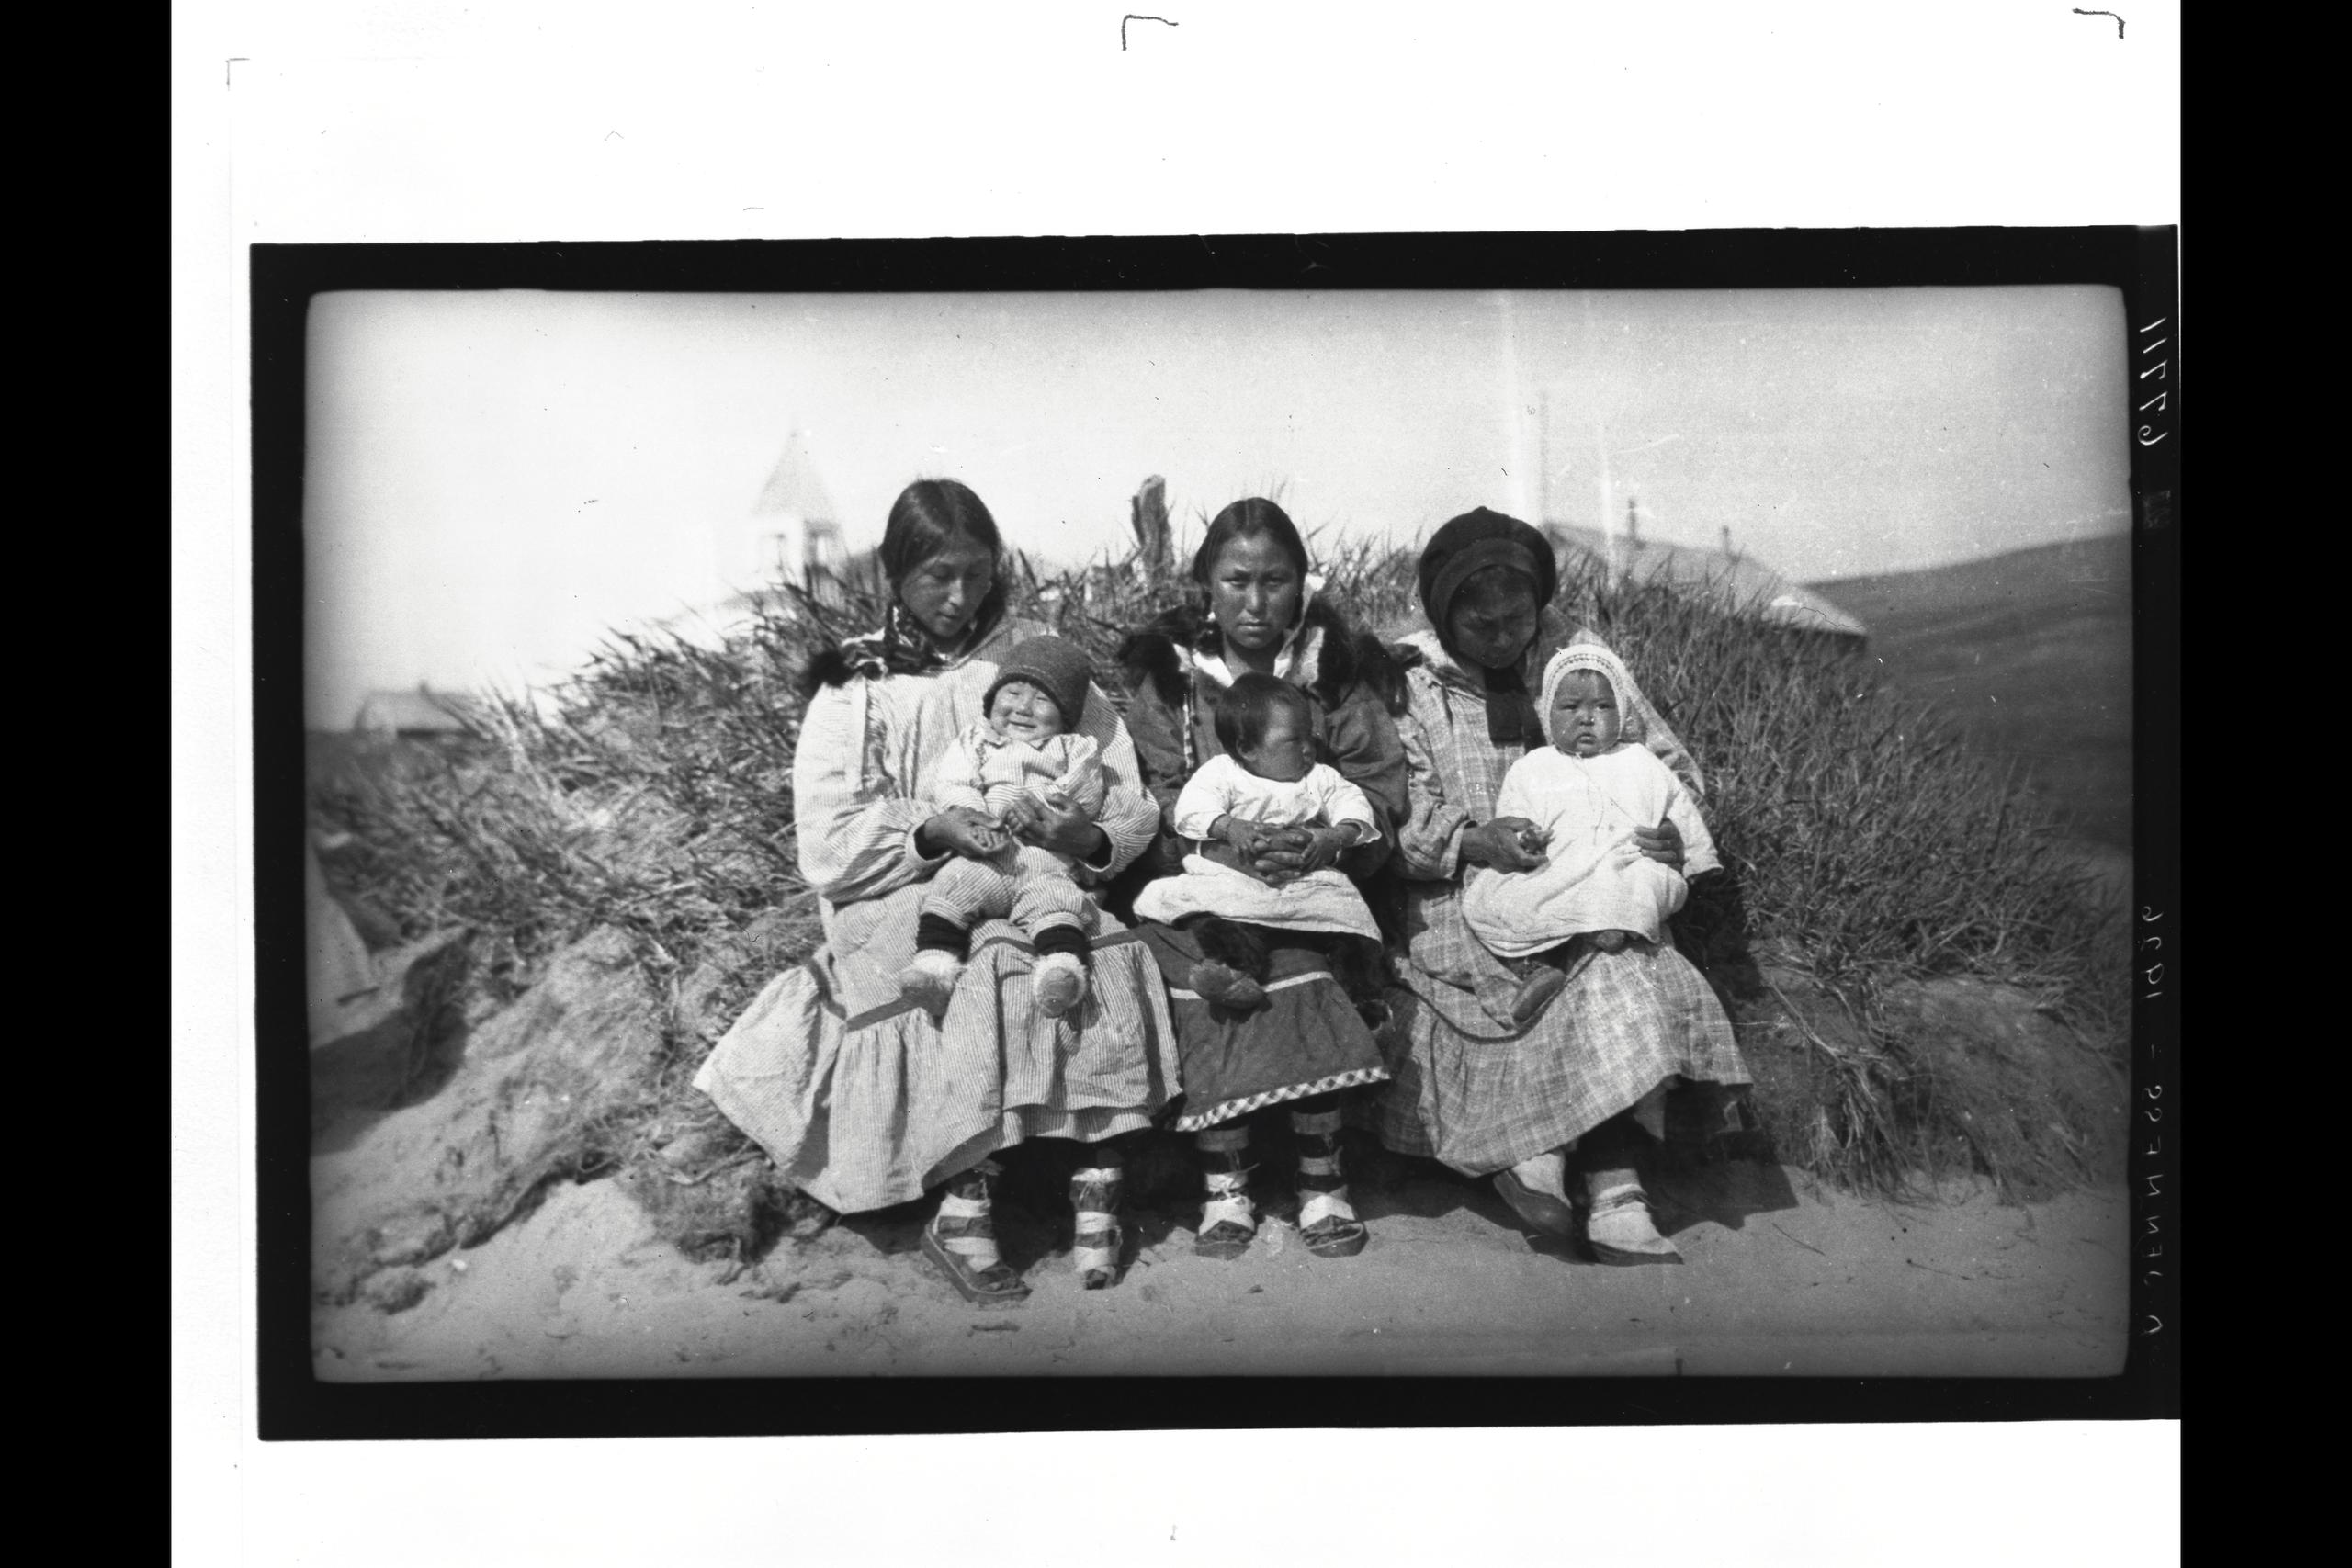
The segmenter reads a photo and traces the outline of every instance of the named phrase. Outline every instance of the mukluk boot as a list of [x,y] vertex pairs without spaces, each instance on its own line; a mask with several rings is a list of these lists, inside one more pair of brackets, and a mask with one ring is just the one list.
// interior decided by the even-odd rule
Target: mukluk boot
[[1637,1182],[1621,1179],[1605,1186],[1597,1180],[1591,1184],[1589,1209],[1586,1217],[1586,1242],[1599,1262],[1623,1266],[1682,1264],[1683,1259],[1672,1243],[1656,1228],[1645,1192]]
[[1308,1250],[1318,1257],[1349,1257],[1362,1252],[1368,1242],[1368,1231],[1353,1213],[1348,1195],[1340,1137],[1341,1112],[1338,1109],[1292,1111],[1290,1121],[1298,1154],[1299,1229]]
[[896,979],[901,997],[918,1003],[937,1021],[944,1015],[965,967],[965,959],[956,952],[936,947],[919,949],[909,964],[900,970]]
[[1249,1191],[1248,1128],[1240,1123],[1206,1129],[1196,1134],[1207,1194],[1194,1246],[1197,1255],[1228,1261],[1245,1255],[1256,1233],[1256,1208]]
[[950,1180],[933,1219],[922,1228],[921,1248],[965,1300],[979,1305],[1010,1305],[1026,1299],[1030,1289],[1001,1258],[994,1234],[991,1184],[1001,1170],[993,1161],[985,1161]]
[[1114,1150],[1091,1154],[1072,1177],[1069,1189],[1075,1216],[1073,1258],[1083,1290],[1107,1289],[1117,1281],[1124,1237],[1118,1216],[1124,1182],[1124,1161]]

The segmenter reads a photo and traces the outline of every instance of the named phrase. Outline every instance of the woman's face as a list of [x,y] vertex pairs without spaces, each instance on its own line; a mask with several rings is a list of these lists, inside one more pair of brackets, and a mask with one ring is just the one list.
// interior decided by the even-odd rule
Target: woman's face
[[1298,617],[1304,584],[1298,569],[1280,543],[1269,534],[1232,540],[1221,549],[1212,568],[1207,586],[1214,616],[1226,637],[1243,649],[1259,652],[1276,647]]
[[929,636],[943,643],[954,644],[967,631],[994,582],[996,562],[985,544],[960,536],[947,542],[936,554],[907,573],[899,581],[897,592],[902,604]]
[[1466,580],[1449,608],[1448,641],[1457,655],[1487,669],[1507,669],[1516,664],[1536,635],[1541,612],[1534,587],[1526,578],[1504,566],[1483,568]]

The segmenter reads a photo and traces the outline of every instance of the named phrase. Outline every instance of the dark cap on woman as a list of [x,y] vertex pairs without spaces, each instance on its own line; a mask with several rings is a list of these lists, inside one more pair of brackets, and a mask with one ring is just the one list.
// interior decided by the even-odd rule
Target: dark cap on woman
[[1489,567],[1502,567],[1525,578],[1533,587],[1538,606],[1550,604],[1556,588],[1557,568],[1550,543],[1541,532],[1525,522],[1481,507],[1453,518],[1438,529],[1425,547],[1419,564],[1419,586],[1422,605],[1442,645],[1446,640],[1452,600],[1472,575]]

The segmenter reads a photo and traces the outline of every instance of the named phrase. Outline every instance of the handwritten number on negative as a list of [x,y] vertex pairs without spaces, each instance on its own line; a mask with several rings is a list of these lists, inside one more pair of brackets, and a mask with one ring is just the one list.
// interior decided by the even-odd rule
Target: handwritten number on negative
[[2077,7],[2072,8],[2074,14],[2086,16],[2105,16],[2116,20],[2118,27],[2118,36],[2120,40],[2124,36],[2124,19],[2111,11],[2100,10],[2088,10]]

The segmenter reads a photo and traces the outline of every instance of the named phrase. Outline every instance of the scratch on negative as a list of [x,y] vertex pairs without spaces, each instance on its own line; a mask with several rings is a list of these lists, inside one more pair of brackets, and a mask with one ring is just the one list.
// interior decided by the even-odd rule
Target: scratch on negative
[[1120,28],[1123,52],[1126,51],[1128,47],[1126,25],[1130,20],[1147,20],[1158,22],[1171,27],[1176,27],[1182,25],[1172,20],[1160,17],[1137,14],[1127,14],[1122,17]]
[[1805,1249],[1825,1257],[1828,1256],[1822,1249],[1790,1234],[1776,1222],[1768,1222],[1787,1239]]
[[2114,12],[2103,10],[2090,10],[2077,7],[2073,9],[2073,14],[2086,16],[2107,16],[2117,21],[2119,40],[2124,37],[2125,20]]

